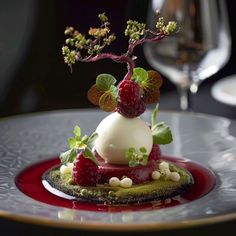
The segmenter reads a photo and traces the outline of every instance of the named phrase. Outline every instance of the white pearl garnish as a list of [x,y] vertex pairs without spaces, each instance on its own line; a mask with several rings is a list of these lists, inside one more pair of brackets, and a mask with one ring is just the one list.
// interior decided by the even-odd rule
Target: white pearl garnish
[[162,161],[159,165],[159,169],[162,170],[169,170],[169,163],[168,163],[164,161]]
[[109,179],[109,185],[113,187],[115,187],[119,186],[121,181],[116,177],[113,177]]
[[126,188],[127,188],[131,187],[133,183],[131,179],[127,177],[123,178],[120,182],[120,186]]
[[71,174],[72,174],[73,170],[73,163],[69,163],[66,165],[62,165],[60,168],[60,172],[62,175]]
[[180,176],[179,173],[175,172],[171,172],[170,177],[171,180],[175,182],[178,182],[180,180]]
[[158,180],[159,179],[161,175],[159,171],[153,171],[152,174],[152,179],[154,180]]

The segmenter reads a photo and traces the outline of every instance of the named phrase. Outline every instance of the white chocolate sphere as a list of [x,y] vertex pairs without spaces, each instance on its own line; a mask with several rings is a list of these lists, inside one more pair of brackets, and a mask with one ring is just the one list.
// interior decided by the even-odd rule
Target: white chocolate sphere
[[151,130],[147,124],[143,120],[139,118],[127,118],[121,115],[117,112],[115,112],[103,119],[96,129],[98,136],[95,143],[95,148],[98,153],[106,162],[114,164],[128,164],[128,160],[125,156],[125,152],[132,147],[138,151],[140,147],[145,147],[149,156],[153,144],[153,140]]

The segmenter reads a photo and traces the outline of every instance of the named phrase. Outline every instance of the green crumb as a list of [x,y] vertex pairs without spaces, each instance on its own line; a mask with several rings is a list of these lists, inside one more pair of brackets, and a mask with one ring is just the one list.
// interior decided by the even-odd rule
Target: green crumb
[[169,180],[160,179],[140,184],[136,184],[131,187],[132,188],[113,187],[107,184],[100,184],[95,187],[83,187],[75,184],[71,184],[71,178],[61,178],[60,175],[59,167],[50,170],[44,174],[43,179],[47,181],[52,187],[57,189],[62,192],[72,196],[79,201],[84,201],[98,203],[121,204],[139,203],[144,202],[162,200],[176,196],[185,193],[190,186],[193,185],[194,181],[192,175],[186,170],[170,162],[170,170],[180,173],[180,180],[176,182]]

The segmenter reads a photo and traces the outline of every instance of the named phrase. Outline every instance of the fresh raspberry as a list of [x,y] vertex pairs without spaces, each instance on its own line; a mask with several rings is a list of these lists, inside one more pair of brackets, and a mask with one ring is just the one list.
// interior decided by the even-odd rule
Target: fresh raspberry
[[80,152],[77,157],[76,161],[74,162],[73,173],[73,181],[77,184],[81,186],[96,186],[97,182],[98,184],[99,176],[98,167],[91,159],[87,158],[85,158],[82,152]]
[[135,82],[131,80],[124,80],[119,84],[119,88],[118,95],[119,93],[120,102],[125,105],[129,105],[133,103],[136,103],[139,99],[140,101],[141,94],[139,85]]
[[128,105],[124,104],[125,103],[118,102],[117,107],[117,111],[122,115],[129,118],[132,118],[140,116],[145,110],[146,108],[145,104],[142,99],[141,99]]

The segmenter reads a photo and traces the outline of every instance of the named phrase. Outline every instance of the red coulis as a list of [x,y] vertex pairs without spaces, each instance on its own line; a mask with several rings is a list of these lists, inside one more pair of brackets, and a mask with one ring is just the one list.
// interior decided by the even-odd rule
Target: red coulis
[[23,193],[32,198],[41,202],[57,206],[81,210],[111,212],[111,211],[115,212],[126,211],[150,210],[174,206],[192,201],[197,199],[207,194],[214,188],[216,180],[215,176],[213,172],[207,168],[195,162],[179,158],[172,157],[166,156],[162,156],[162,160],[170,161],[177,164],[182,167],[187,169],[192,175],[194,179],[194,184],[184,195],[177,199],[174,199],[170,202],[149,202],[141,204],[123,205],[108,205],[89,203],[75,201],[64,199],[53,194],[49,192],[43,187],[42,183],[41,178],[44,172],[55,165],[58,165],[61,161],[57,158],[47,160],[33,165],[25,169],[19,173],[15,180],[17,186]]

